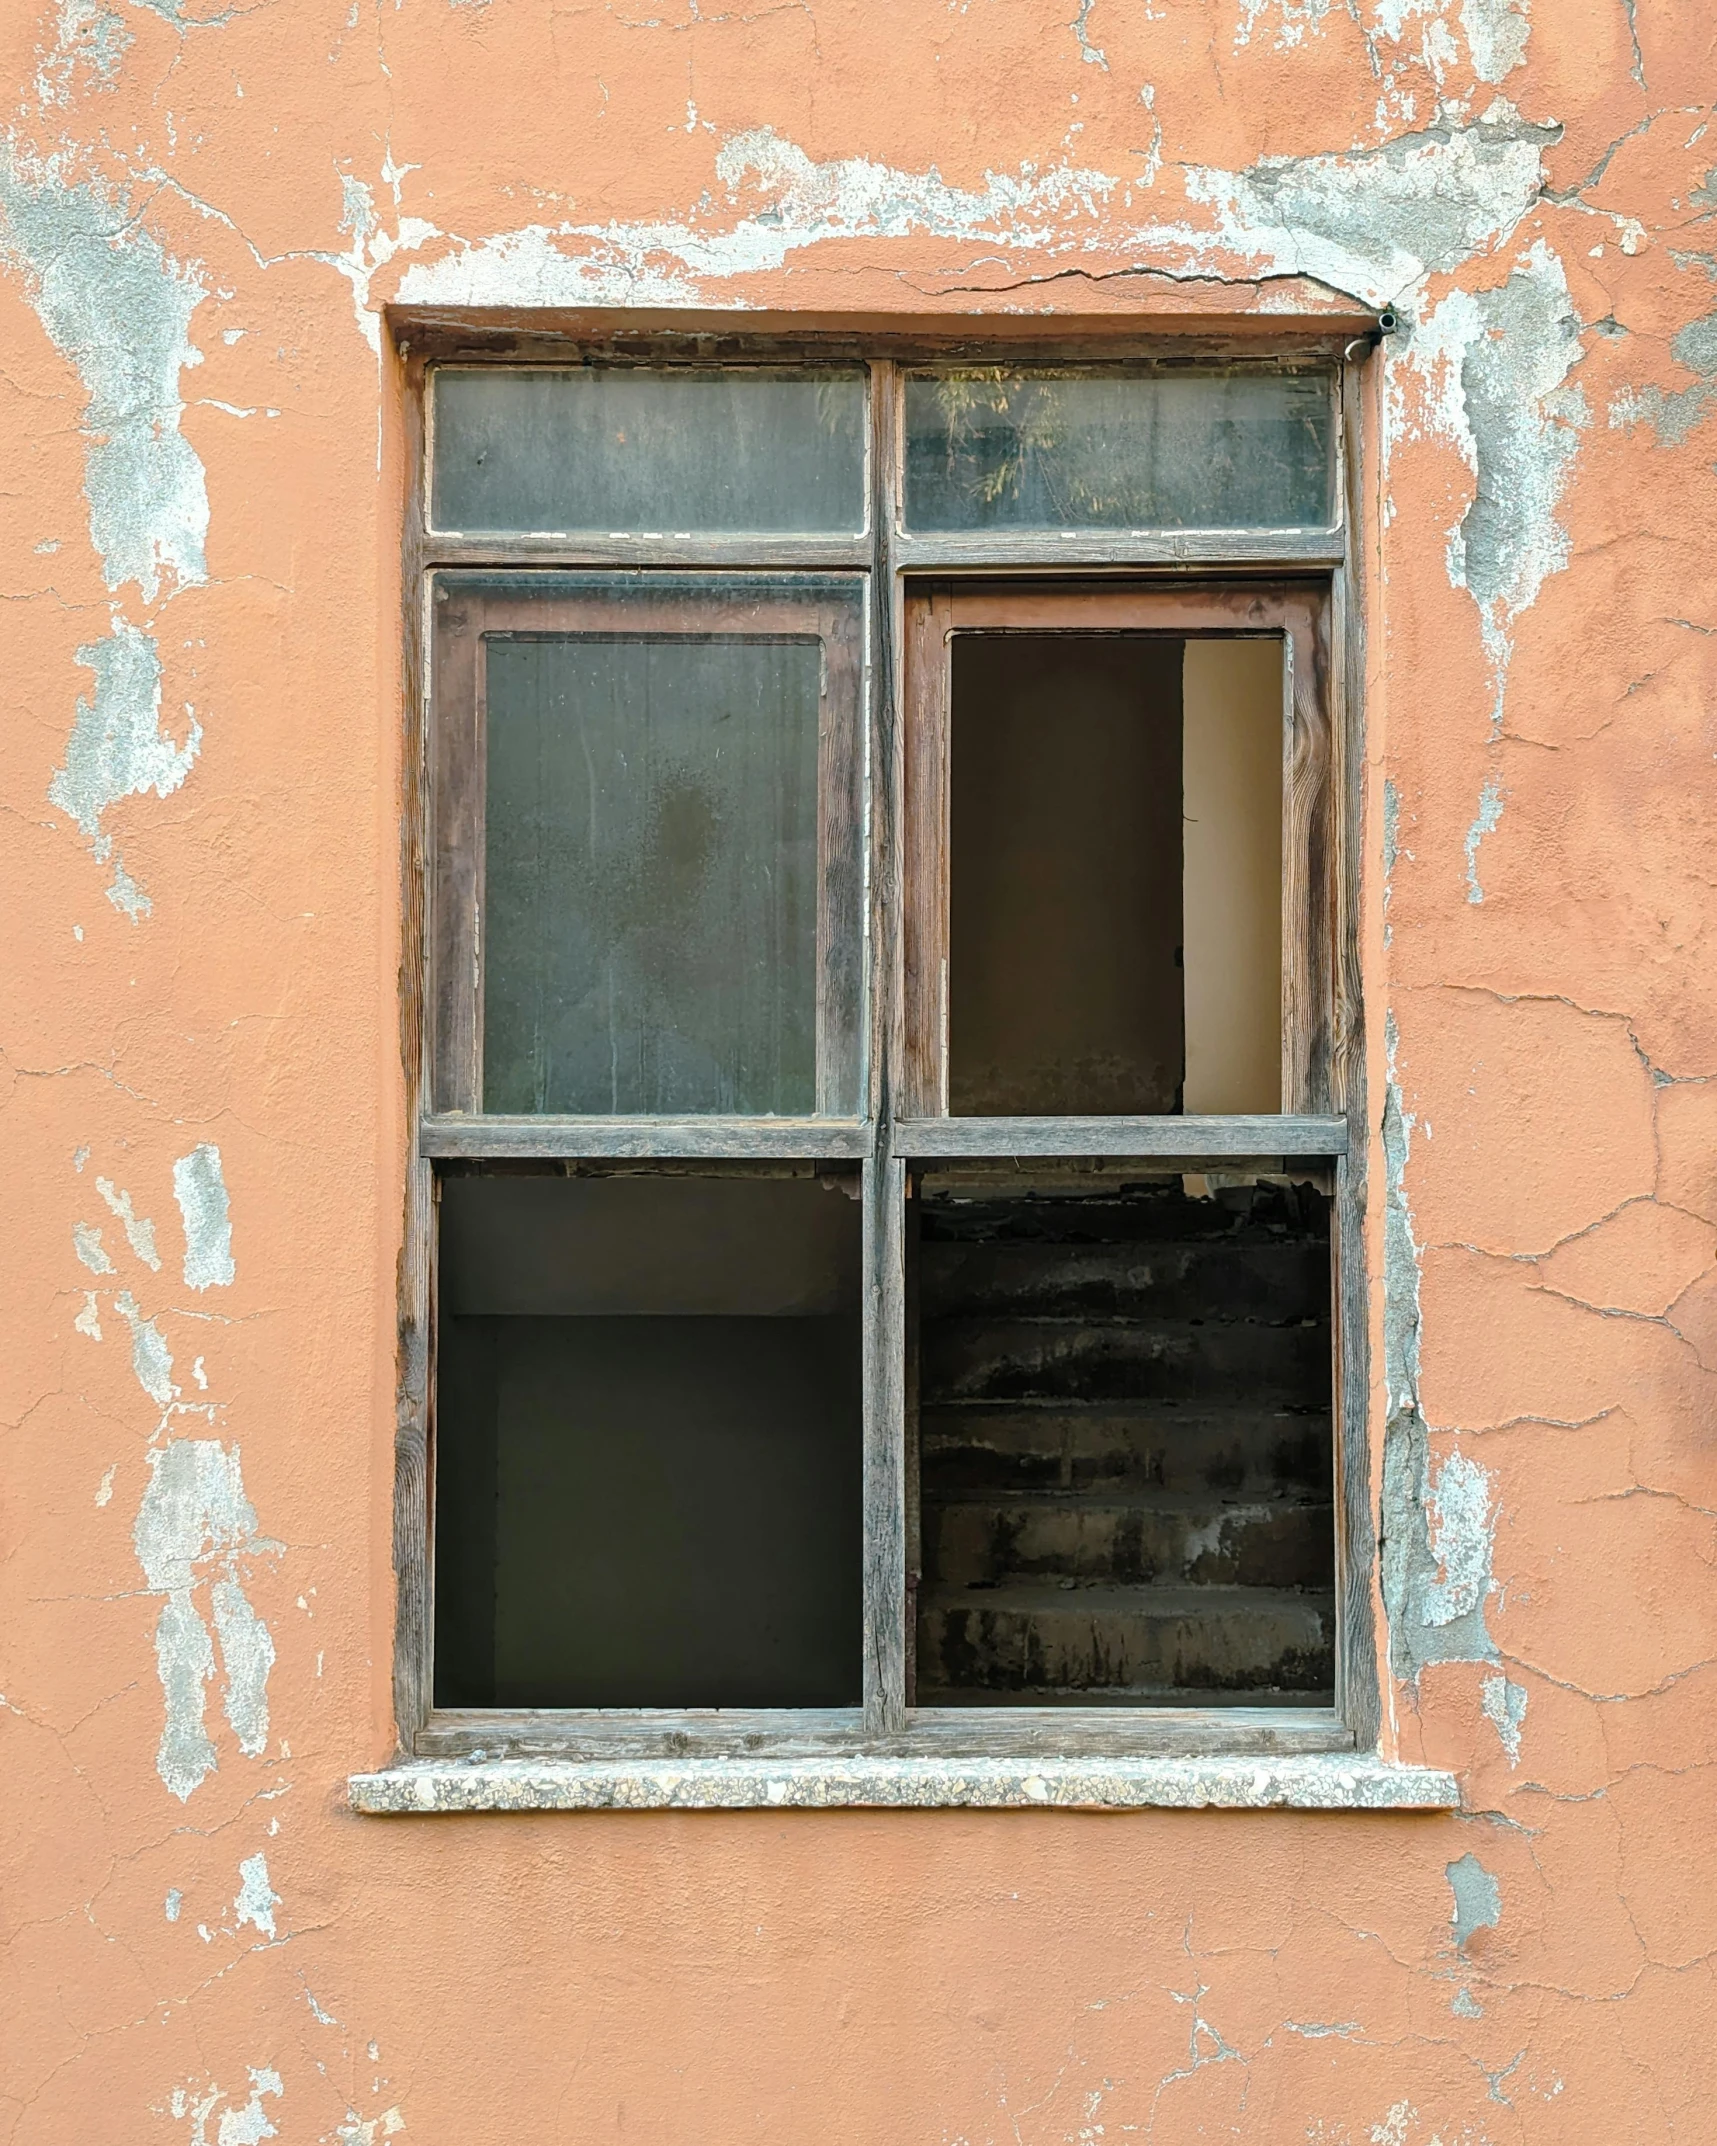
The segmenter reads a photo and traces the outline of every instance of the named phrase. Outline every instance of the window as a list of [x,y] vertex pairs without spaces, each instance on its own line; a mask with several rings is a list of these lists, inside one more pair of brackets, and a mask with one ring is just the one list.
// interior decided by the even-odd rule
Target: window
[[1349,853],[1355,762],[1344,709],[1349,387],[1341,349],[1117,361],[1095,347],[1000,364],[909,345],[554,343],[499,363],[447,330],[411,356],[424,421],[409,583],[426,708],[417,858],[423,948],[410,982],[417,1134],[404,1302],[396,1698],[404,1747],[423,1756],[784,1751],[1341,1751],[1374,1736],[1364,1451],[1363,1070]]

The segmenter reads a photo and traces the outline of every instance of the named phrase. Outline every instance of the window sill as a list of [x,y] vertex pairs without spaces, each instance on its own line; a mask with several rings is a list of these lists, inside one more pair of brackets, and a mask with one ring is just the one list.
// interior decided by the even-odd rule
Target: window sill
[[1280,1759],[1227,1756],[1204,1759],[1135,1757],[861,1757],[626,1759],[595,1761],[412,1761],[348,1779],[351,1808],[360,1814],[401,1816],[487,1812],[570,1810],[914,1808],[1194,1808],[1427,1811],[1459,1808],[1459,1786],[1450,1772],[1385,1763],[1372,1756],[1341,1754]]

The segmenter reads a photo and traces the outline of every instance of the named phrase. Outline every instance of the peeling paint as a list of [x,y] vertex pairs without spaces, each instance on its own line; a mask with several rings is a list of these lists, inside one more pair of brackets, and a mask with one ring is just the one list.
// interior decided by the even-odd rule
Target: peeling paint
[[1530,28],[1529,15],[1530,0],[1462,0],[1461,20],[1475,72],[1486,84],[1499,84],[1525,60]]
[[184,1802],[218,1762],[205,1726],[204,1688],[215,1673],[215,1645],[194,1596],[202,1578],[211,1577],[212,1613],[220,1643],[227,1717],[247,1756],[261,1755],[268,1733],[267,1680],[274,1658],[272,1639],[245,1596],[237,1576],[238,1559],[278,1548],[257,1535],[255,1513],[244,1493],[238,1452],[213,1441],[176,1440],[150,1456],[150,1478],[134,1527],[134,1546],[149,1589],[165,1596],[156,1632],[157,1663],[165,1701],[165,1721],[156,1767],[171,1792]]
[[1489,1472],[1465,1455],[1455,1451],[1435,1474],[1431,1502],[1430,1549],[1436,1572],[1424,1584],[1419,1600],[1424,1624],[1441,1628],[1473,1623],[1490,1588],[1494,1517]]
[[1465,1952],[1473,1935],[1480,1929],[1497,1927],[1501,1914],[1501,1891],[1497,1879],[1469,1852],[1446,1866],[1446,1874],[1453,1896],[1451,1919],[1456,1947]]
[[53,343],[75,365],[85,390],[85,482],[91,533],[110,590],[132,582],[153,603],[164,578],[181,586],[204,581],[208,505],[203,465],[181,433],[180,374],[201,359],[189,340],[190,319],[207,293],[197,267],[173,261],[144,226],[133,201],[91,179],[74,183],[60,162],[31,160],[11,141],[0,141],[0,258],[22,272],[30,301]]
[[1241,174],[1197,166],[1187,173],[1188,196],[1217,210],[1219,241],[1256,268],[1311,275],[1374,306],[1403,306],[1429,272],[1449,272],[1501,242],[1517,228],[1537,199],[1543,176],[1543,153],[1559,138],[1559,128],[1525,123],[1509,107],[1500,104],[1496,116],[1461,127],[1443,125],[1399,136],[1375,149],[1308,157],[1264,159]]
[[142,1314],[133,1295],[125,1290],[114,1298],[115,1307],[127,1321],[131,1334],[133,1369],[145,1393],[163,1410],[169,1407],[179,1391],[172,1381],[173,1358],[158,1327]]
[[[231,2101],[225,2090],[214,2086],[203,2090],[176,2088],[170,2100],[171,2113],[177,2121],[189,2116],[193,2122],[186,2146],[256,2146],[279,2135],[262,2105],[265,2098],[281,2098],[284,2086],[278,2070],[266,2066],[249,2068],[250,2092],[243,2105]],[[211,2133],[208,2122],[220,2110],[217,2128]]]
[[1511,1767],[1518,1766],[1521,1749],[1521,1736],[1528,1706],[1529,1692],[1500,1674],[1484,1678],[1481,1690],[1481,1704],[1484,1715],[1495,1727]]
[[125,53],[133,41],[120,16],[97,0],[61,0],[56,21],[56,42],[39,67],[34,81],[38,105],[44,108],[68,104],[81,75],[98,90],[113,88]]
[[979,190],[947,184],[935,170],[910,174],[860,157],[821,163],[768,127],[732,137],[717,153],[715,175],[733,199],[746,189],[764,198],[726,230],[701,230],[687,222],[535,225],[475,241],[456,241],[443,257],[408,265],[397,289],[401,303],[494,304],[692,304],[702,295],[705,282],[779,268],[792,252],[836,238],[924,235],[1041,246],[1091,217],[1121,183],[1103,172],[1064,164],[1016,177],[990,172]]
[[1696,376],[1693,384],[1681,390],[1667,391],[1655,386],[1623,392],[1610,407],[1609,421],[1612,428],[1648,423],[1660,447],[1680,447],[1717,399],[1717,310],[1685,325],[1672,340],[1669,353],[1675,362]]
[[219,1147],[204,1142],[173,1164],[174,1193],[180,1210],[186,1243],[183,1264],[183,1281],[194,1290],[230,1285],[234,1279],[229,1198],[225,1184]]
[[111,1275],[116,1271],[104,1247],[99,1227],[80,1221],[73,1224],[73,1241],[75,1254],[88,1271],[97,1275]]
[[382,2146],[382,2142],[395,2137],[405,2130],[405,2118],[396,2104],[373,2119],[361,2119],[353,2112],[349,2112],[346,2120],[335,2131],[336,2146]]
[[132,1253],[153,1271],[159,1271],[161,1262],[156,1245],[153,1220],[136,1215],[130,1192],[116,1189],[111,1180],[97,1177],[97,1191],[110,1210],[121,1223]]
[[234,1902],[235,1926],[251,1925],[270,1941],[276,1938],[275,1909],[282,1904],[280,1896],[273,1892],[264,1854],[258,1853],[240,1862],[240,1887]]
[[1391,1660],[1397,1675],[1415,1688],[1426,1664],[1444,1661],[1494,1661],[1497,1653],[1483,1618],[1490,1587],[1494,1518],[1487,1472],[1458,1451],[1433,1473],[1429,1429],[1420,1406],[1420,1258],[1404,1183],[1415,1117],[1404,1109],[1396,1068],[1398,1036],[1392,1016],[1386,1023],[1388,1070],[1383,1128],[1385,1171],[1384,1258],[1384,1349],[1387,1410],[1383,1463],[1381,1550],[1383,1590],[1389,1623]]
[[74,1330],[80,1332],[99,1343],[103,1337],[99,1317],[98,1297],[95,1291],[84,1291],[84,1305],[73,1321]]
[[1469,904],[1482,904],[1484,896],[1478,873],[1478,851],[1484,837],[1494,832],[1501,822],[1504,794],[1500,782],[1495,776],[1488,776],[1482,786],[1478,812],[1465,837],[1467,900]]
[[[179,747],[161,730],[161,665],[154,638],[115,615],[108,638],[79,647],[76,661],[95,672],[96,684],[89,698],[79,697],[65,762],[50,782],[48,800],[74,818],[99,863],[113,855],[113,839],[102,830],[102,814],[125,797],[153,791],[163,799],[181,786],[201,750],[201,725],[190,717],[185,744]],[[109,899],[135,922],[152,906],[117,857]]]
[[1569,537],[1557,514],[1578,450],[1578,433],[1590,422],[1586,397],[1567,377],[1583,355],[1581,332],[1562,262],[1538,239],[1502,287],[1484,292],[1452,291],[1416,329],[1390,392],[1395,432],[1410,434],[1417,427],[1405,410],[1404,384],[1413,381],[1420,391],[1419,425],[1456,445],[1474,475],[1474,497],[1448,541],[1449,579],[1474,597],[1494,681],[1491,735],[1499,733],[1515,622],[1536,600],[1545,580],[1569,564]]

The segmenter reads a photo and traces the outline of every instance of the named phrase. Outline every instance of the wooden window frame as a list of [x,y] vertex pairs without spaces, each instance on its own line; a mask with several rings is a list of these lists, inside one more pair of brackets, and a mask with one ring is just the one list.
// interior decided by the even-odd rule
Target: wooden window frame
[[[884,1756],[1260,1756],[1372,1750],[1380,1733],[1369,1463],[1369,1293],[1365,1268],[1367,1120],[1357,901],[1362,676],[1359,479],[1363,364],[1375,337],[1318,331],[1197,344],[1193,357],[1326,365],[1336,399],[1339,525],[1322,531],[1153,531],[913,536],[902,529],[901,374],[929,362],[1099,362],[1119,355],[1112,335],[1037,340],[725,330],[512,329],[492,341],[483,326],[414,324],[402,342],[410,476],[403,562],[407,710],[402,998],[411,1146],[401,1267],[393,1532],[396,1585],[393,1692],[399,1748],[409,1758],[583,1759],[856,1753]],[[860,1162],[864,1229],[864,1660],[862,1705],[828,1710],[454,1711],[432,1703],[435,1165],[452,1158],[577,1166],[681,1161]],[[907,1198],[911,1170],[929,1160],[1144,1156],[1272,1167],[1290,1157],[1324,1162],[1331,1171],[1337,1623],[1335,1704],[1324,1708],[909,1707],[912,1600],[908,1385]],[[438,570],[480,567],[488,576],[533,568],[866,573],[864,1070],[857,1118],[499,1118],[442,1104],[481,1096],[440,1037],[449,1018],[480,1037],[471,934],[440,896],[436,858],[481,838],[481,798],[450,785],[432,587]],[[948,1118],[926,960],[946,925],[945,846],[927,871],[922,832],[945,807],[938,749],[947,663],[934,653],[944,630],[1058,630],[1123,604],[1160,633],[1267,633],[1285,640],[1292,715],[1284,830],[1284,1102],[1281,1116],[1054,1119]],[[852,363],[869,366],[869,534],[859,538],[474,538],[427,527],[429,373],[437,362],[564,362],[569,358],[635,362]]]

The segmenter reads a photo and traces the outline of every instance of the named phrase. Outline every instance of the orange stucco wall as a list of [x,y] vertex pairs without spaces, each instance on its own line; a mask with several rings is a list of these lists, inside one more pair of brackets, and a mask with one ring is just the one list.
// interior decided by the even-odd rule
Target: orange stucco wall
[[[1686,0],[639,0],[11,0],[0,23],[0,617],[4,622],[4,1510],[1,2136],[19,2143],[771,2141],[877,2146],[1220,2139],[1350,2146],[1599,2146],[1708,2138],[1714,2097],[1717,1220],[1712,522],[1717,424],[1717,29]],[[1388,1540],[1387,1748],[1459,1771],[1461,1814],[779,1812],[362,1820],[345,1807],[345,1776],[388,1755],[394,1285],[405,1149],[398,1010],[400,420],[388,303],[904,312],[1290,312],[1356,300],[1403,315],[1375,374],[1366,902],[1376,1110],[1376,1476]]]

